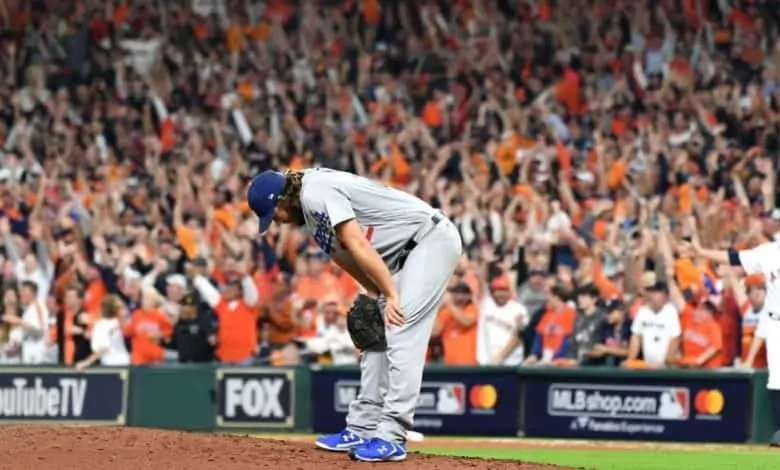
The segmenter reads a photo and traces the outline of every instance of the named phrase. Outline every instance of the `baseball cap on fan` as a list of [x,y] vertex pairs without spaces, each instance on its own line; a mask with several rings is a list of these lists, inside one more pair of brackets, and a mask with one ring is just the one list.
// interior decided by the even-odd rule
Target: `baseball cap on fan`
[[254,177],[249,187],[247,194],[248,203],[253,212],[260,218],[259,229],[261,235],[265,233],[272,223],[278,199],[285,186],[285,177],[282,173],[271,170],[267,170]]

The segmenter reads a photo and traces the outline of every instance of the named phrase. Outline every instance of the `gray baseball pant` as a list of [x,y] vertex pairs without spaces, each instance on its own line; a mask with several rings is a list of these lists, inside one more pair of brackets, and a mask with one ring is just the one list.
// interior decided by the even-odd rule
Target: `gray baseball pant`
[[428,344],[438,310],[451,276],[462,254],[462,243],[458,230],[448,218],[443,219],[418,244],[409,254],[403,267],[394,277],[400,298],[400,306],[405,318],[405,325],[387,328],[387,350],[383,352],[362,352],[360,360],[361,386],[359,395],[350,405],[346,421],[348,430],[364,438],[377,437],[392,442],[405,442],[405,431],[412,428],[414,413],[419,398]]

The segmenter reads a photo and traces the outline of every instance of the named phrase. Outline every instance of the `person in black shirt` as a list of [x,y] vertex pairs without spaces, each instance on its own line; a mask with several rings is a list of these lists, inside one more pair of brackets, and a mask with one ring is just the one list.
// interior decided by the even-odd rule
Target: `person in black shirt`
[[[72,317],[72,323],[69,328],[70,338],[73,344],[73,353],[72,362],[75,364],[89,357],[92,353],[88,331],[90,320],[88,314],[84,311],[81,296],[84,288],[79,284],[73,284],[65,291],[64,298],[64,303],[62,312],[63,318],[70,316]],[[60,344],[60,352],[65,350]]]
[[210,314],[200,307],[200,303],[192,293],[184,295],[180,302],[180,312],[169,347],[178,351],[180,363],[200,363],[213,361],[214,356],[215,328]]
[[607,320],[603,325],[600,334],[599,344],[596,344],[593,355],[599,364],[611,367],[618,367],[628,357],[628,345],[631,337],[630,326],[630,321],[626,316],[627,307],[623,301],[618,299],[614,299],[606,302],[604,308],[607,313]]
[[577,291],[577,315],[574,324],[572,336],[572,346],[569,353],[569,358],[575,365],[594,365],[598,362],[594,354],[594,348],[599,342],[601,332],[606,316],[602,308],[598,305],[599,293],[595,285],[590,284],[580,287]]

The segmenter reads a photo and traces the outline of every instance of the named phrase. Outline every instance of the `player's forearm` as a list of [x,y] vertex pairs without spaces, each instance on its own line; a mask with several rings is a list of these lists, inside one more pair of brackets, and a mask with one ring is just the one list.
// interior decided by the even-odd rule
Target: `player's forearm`
[[366,239],[358,240],[348,245],[349,250],[355,260],[357,265],[373,283],[381,294],[388,298],[398,298],[398,294],[390,272],[386,265],[378,253],[371,246]]
[[339,261],[335,263],[349,274],[352,278],[360,284],[369,296],[376,297],[380,294],[380,290],[369,277],[362,271],[360,267],[355,264],[350,262]]

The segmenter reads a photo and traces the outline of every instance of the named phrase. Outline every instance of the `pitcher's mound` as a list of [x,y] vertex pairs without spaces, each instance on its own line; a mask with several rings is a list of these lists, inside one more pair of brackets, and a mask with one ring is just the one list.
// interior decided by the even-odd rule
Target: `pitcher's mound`
[[[0,469],[17,469],[58,470],[94,468],[99,469],[126,470],[169,469],[173,470],[198,469],[233,470],[245,469],[320,470],[336,470],[366,468],[372,465],[350,461],[346,455],[329,453],[315,449],[312,444],[290,441],[133,428],[37,426],[0,426]],[[493,470],[522,469],[526,470],[562,468],[528,463],[432,456],[410,454],[407,461],[385,465],[393,470],[488,469]]]

